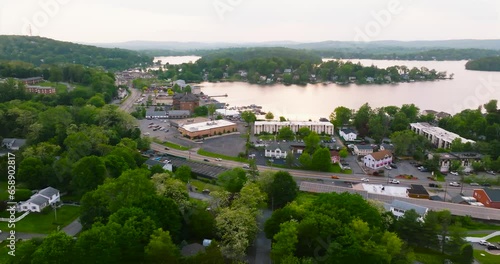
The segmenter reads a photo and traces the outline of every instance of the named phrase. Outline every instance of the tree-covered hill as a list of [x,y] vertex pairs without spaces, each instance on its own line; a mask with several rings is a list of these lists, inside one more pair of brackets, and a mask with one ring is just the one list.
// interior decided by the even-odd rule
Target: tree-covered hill
[[310,51],[276,47],[274,48],[235,48],[223,49],[215,51],[208,51],[204,54],[202,54],[204,61],[212,61],[220,59],[230,59],[236,61],[243,62],[255,59],[264,58],[264,59],[273,58],[280,58],[284,59],[293,60],[307,61],[315,63],[321,63],[321,57],[313,52]]
[[58,41],[51,39],[39,37],[19,36],[9,36],[5,35],[0,37],[0,60],[17,60],[31,63],[35,65],[48,64],[60,64],[71,63],[80,64],[93,67],[103,67],[109,70],[120,70],[141,65],[144,66],[152,63],[152,58],[146,55],[133,51],[121,49],[114,49],[100,48],[93,46],[77,44],[69,42]]
[[500,71],[500,57],[496,56],[498,57],[489,57],[481,58],[476,60],[472,60],[466,63],[466,69],[470,70],[487,71]]

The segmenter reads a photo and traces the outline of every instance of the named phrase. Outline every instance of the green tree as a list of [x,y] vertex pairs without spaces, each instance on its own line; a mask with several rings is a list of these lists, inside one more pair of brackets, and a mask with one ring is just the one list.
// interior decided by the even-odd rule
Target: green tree
[[216,110],[216,108],[215,104],[209,104],[207,107],[207,111],[209,116],[212,117]]
[[274,179],[270,187],[270,197],[269,201],[273,208],[281,208],[287,204],[295,199],[297,195],[297,184],[289,172],[283,171],[279,171],[274,175]]
[[199,106],[194,109],[194,114],[197,116],[207,116],[208,114],[208,110],[207,106]]
[[312,155],[319,147],[320,145],[320,139],[319,135],[315,132],[313,130],[308,136],[304,138],[305,148],[305,150],[304,151]]
[[191,207],[187,217],[187,226],[190,234],[190,238],[199,239],[211,238],[215,236],[215,219],[214,215],[207,210],[206,206],[197,206],[192,208]]
[[292,220],[281,224],[279,233],[276,234],[273,239],[275,241],[272,246],[271,255],[274,262],[278,264],[283,263],[288,263],[283,261],[285,257],[294,255],[295,251],[296,244],[298,243],[297,233],[297,229],[298,225],[297,221]]
[[288,152],[287,153],[287,157],[286,155],[285,163],[288,168],[292,168],[293,167],[295,163],[295,160],[294,153],[290,151]]
[[47,238],[44,239],[42,243],[33,254],[32,263],[40,263],[47,264],[51,263],[60,264],[68,263],[69,264],[73,263],[72,259],[72,254],[74,246],[74,242],[73,238],[69,236],[62,232],[51,233]]
[[87,104],[92,105],[99,108],[104,106],[107,103],[105,103],[103,95],[99,94],[96,95],[90,98],[87,102]]
[[420,233],[423,233],[423,222],[419,221],[420,215],[416,211],[412,209],[405,212],[403,216],[397,219],[395,223],[395,231],[401,239],[407,242],[411,246],[425,247],[426,241],[421,239]]
[[299,137],[299,138],[303,139],[311,134],[311,130],[307,127],[301,127],[298,131],[297,133]]
[[372,110],[368,103],[365,103],[365,104],[361,106],[355,114],[354,118],[353,123],[356,128],[358,132],[360,137],[364,137],[369,134],[368,133],[369,129],[368,128],[368,124],[370,120]]
[[222,254],[229,259],[240,260],[246,256],[246,250],[251,244],[257,233],[258,229],[254,214],[247,208],[241,208],[235,209],[227,208],[223,208],[217,216],[216,219],[216,227],[218,235],[221,237],[221,244],[220,246]]
[[339,151],[339,156],[344,159],[345,158],[349,157],[348,156],[348,151],[345,147],[343,148]]
[[187,183],[191,178],[191,169],[189,166],[183,165],[176,169],[175,174],[175,178]]
[[268,112],[267,114],[266,112],[265,119],[269,121],[269,120],[273,120],[274,118],[274,114],[272,112]]
[[30,157],[26,157],[19,165],[18,179],[21,181],[26,183],[28,188],[33,189],[40,188],[48,184],[48,176],[44,172],[46,167],[43,163],[40,158]]
[[254,181],[258,178],[259,174],[259,172],[255,159],[249,159],[249,164],[248,175],[251,180]]
[[256,118],[255,114],[253,112],[249,111],[243,111],[241,114],[241,118],[249,125],[254,122],[255,122]]
[[285,122],[288,120],[284,117],[282,116],[278,117],[280,118],[280,122]]
[[88,156],[90,157],[85,157],[76,162],[73,168],[73,174],[72,185],[75,191],[80,194],[83,194],[89,191],[96,189],[99,185],[103,183],[106,176],[106,169],[105,164],[102,159],[96,156]]
[[181,212],[185,212],[190,205],[189,199],[189,195],[186,186],[186,184],[178,179],[173,179],[170,175],[166,173],[158,174],[153,175],[151,180],[156,188],[156,193],[161,196],[169,198],[176,202]]
[[246,173],[246,171],[240,168],[234,168],[234,169],[222,173],[218,175],[218,181],[221,186],[227,191],[232,193],[236,193],[239,192],[244,185],[248,179]]
[[151,235],[151,239],[149,243],[145,248],[146,258],[149,263],[167,264],[174,263],[180,263],[180,253],[176,245],[172,241],[169,231],[163,231],[162,229],[158,229]]
[[352,110],[342,106],[336,108],[335,109],[330,115],[330,121],[333,123],[336,128],[340,128],[349,124],[352,117]]
[[300,155],[299,159],[300,165],[301,163],[302,168],[307,169],[313,168],[312,167],[312,159],[311,155],[306,152],[304,152]]
[[331,166],[331,158],[330,151],[326,148],[320,148],[316,150],[312,156],[311,163],[311,168],[315,170],[327,172],[330,170]]
[[294,133],[291,129],[290,127],[286,126],[282,128],[278,131],[278,139],[283,140],[293,140],[294,138]]
[[75,249],[77,257],[77,263],[97,263],[95,264],[119,263],[121,253],[118,244],[118,235],[121,231],[121,227],[118,223],[113,223],[105,225],[98,223],[88,230],[83,231],[79,236],[76,242]]
[[464,244],[461,249],[461,253],[459,257],[459,263],[462,264],[470,264],[474,262],[473,249],[472,245],[470,244]]

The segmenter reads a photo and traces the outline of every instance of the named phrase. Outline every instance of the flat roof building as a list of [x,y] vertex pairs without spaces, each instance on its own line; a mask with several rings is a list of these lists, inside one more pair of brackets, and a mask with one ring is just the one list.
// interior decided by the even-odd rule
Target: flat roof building
[[179,132],[184,136],[192,139],[196,138],[200,138],[217,135],[221,135],[226,133],[237,132],[237,126],[235,123],[225,120],[217,120],[215,121],[211,121],[196,123],[186,124],[179,126]]
[[273,134],[278,132],[281,128],[285,127],[289,127],[293,132],[297,133],[300,128],[306,127],[318,134],[322,134],[333,135],[334,133],[334,125],[329,122],[305,121],[287,121],[283,122],[275,121],[256,121],[254,124],[254,134],[259,134],[263,132],[269,133]]
[[458,138],[464,143],[470,143],[474,144],[475,141],[463,138],[457,134],[450,132],[439,127],[433,126],[428,123],[410,123],[410,129],[414,132],[425,137],[435,146],[439,148],[449,149],[451,145],[452,141]]

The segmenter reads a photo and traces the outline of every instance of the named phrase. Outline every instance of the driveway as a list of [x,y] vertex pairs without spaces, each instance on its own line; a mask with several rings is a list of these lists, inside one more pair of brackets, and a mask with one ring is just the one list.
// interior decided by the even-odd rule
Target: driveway
[[264,225],[267,219],[271,218],[272,211],[268,209],[262,210],[262,215],[258,218],[259,232],[256,238],[255,242],[254,247],[248,257],[249,263],[252,264],[271,264],[270,254],[271,248],[271,240],[267,239],[265,235],[264,229]]

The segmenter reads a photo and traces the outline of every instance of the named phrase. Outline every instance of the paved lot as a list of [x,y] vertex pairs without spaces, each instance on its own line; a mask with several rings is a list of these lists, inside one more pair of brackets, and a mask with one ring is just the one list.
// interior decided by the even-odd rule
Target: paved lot
[[206,138],[203,142],[201,148],[207,151],[221,154],[229,156],[238,156],[239,153],[245,151],[245,143],[246,141],[243,134],[232,134],[230,135],[224,135],[219,137],[211,138]]

